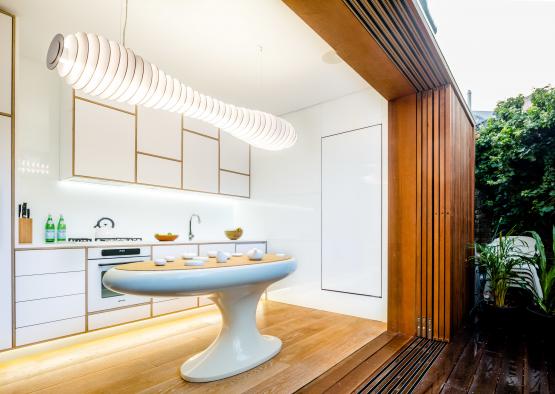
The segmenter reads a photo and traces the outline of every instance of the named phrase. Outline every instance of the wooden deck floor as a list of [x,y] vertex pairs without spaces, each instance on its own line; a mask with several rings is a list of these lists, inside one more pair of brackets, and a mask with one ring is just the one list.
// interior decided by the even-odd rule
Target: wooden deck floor
[[505,330],[483,327],[478,324],[467,327],[455,336],[454,340],[446,347],[415,390],[418,393],[544,393],[555,393],[555,341],[552,334],[541,334],[526,326],[512,330]]
[[194,317],[170,321],[137,329],[52,351],[36,354],[27,354],[17,359],[10,359],[7,354],[0,354],[0,393],[44,392],[49,393],[111,393],[198,392],[253,393],[270,392],[287,393],[296,391],[313,382],[343,360],[347,359],[357,351],[369,347],[387,344],[396,335],[385,333],[375,345],[370,342],[384,332],[386,328],[384,323],[274,302],[267,301],[262,303],[257,315],[259,327],[262,333],[280,337],[284,343],[281,353],[270,361],[250,371],[221,381],[202,384],[187,383],[179,377],[179,367],[189,357],[205,348],[217,335],[220,323],[219,313],[214,309]]

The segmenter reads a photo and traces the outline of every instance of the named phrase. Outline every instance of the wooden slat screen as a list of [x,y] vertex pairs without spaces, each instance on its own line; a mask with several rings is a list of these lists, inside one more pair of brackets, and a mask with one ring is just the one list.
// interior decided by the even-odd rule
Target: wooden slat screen
[[[410,96],[412,107],[406,105],[407,99],[391,101],[390,132],[393,137],[390,147],[390,181],[399,176],[405,180],[404,187],[394,191],[390,187],[390,209],[396,212],[397,220],[402,216],[410,217],[409,212],[414,209],[414,238],[407,238],[396,225],[390,228],[389,236],[395,239],[400,237],[406,242],[412,242],[412,249],[394,250],[398,244],[390,241],[390,254],[398,260],[398,264],[390,268],[390,287],[413,280],[415,312],[413,326],[406,331],[407,323],[398,320],[411,318],[410,314],[397,311],[407,305],[406,293],[403,301],[398,303],[399,290],[390,290],[389,328],[432,339],[449,340],[453,329],[459,326],[470,306],[469,269],[466,261],[470,251],[468,247],[473,241],[473,215],[474,133],[472,125],[450,86],[444,86],[437,89],[426,91]],[[399,161],[399,147],[392,144],[402,138],[404,142],[403,152],[412,148],[415,153]],[[397,127],[404,124],[399,118],[409,119],[415,122],[413,129]],[[407,173],[414,175],[414,183],[410,185]],[[408,205],[405,199],[412,199],[412,206]],[[415,138],[408,138],[412,132]],[[411,224],[405,220],[404,226]]]

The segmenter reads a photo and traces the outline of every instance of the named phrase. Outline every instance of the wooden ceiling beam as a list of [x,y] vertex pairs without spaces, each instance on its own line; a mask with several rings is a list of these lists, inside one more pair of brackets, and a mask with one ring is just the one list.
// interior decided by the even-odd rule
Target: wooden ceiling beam
[[342,0],[282,0],[286,4],[334,49],[338,55],[375,89],[388,100],[414,93],[418,90],[409,82],[394,63]]

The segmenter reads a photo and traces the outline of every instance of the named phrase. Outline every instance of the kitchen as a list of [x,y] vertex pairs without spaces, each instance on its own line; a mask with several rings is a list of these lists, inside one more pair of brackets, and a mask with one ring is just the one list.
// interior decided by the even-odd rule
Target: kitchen
[[[219,304],[209,291],[169,296],[125,294],[106,286],[105,275],[121,265],[152,261],[170,265],[188,255],[214,259],[218,253],[236,259],[258,254],[294,259],[297,268],[264,290],[257,314],[259,321],[272,321],[272,310],[318,316],[327,321],[361,327],[329,345],[342,346],[336,357],[312,367],[315,374],[294,382],[298,389],[380,335],[388,335],[388,204],[390,104],[381,90],[369,83],[296,13],[295,5],[280,1],[166,1],[162,4],[142,0],[86,2],[74,1],[37,2],[1,0],[1,58],[2,184],[1,241],[0,366],[5,362],[5,377],[16,388],[26,386],[10,375],[18,358],[29,361],[32,357],[122,335],[134,344],[133,330],[155,330],[173,322],[180,329],[180,321],[210,322],[207,343],[190,345],[198,353],[213,340],[220,325]],[[124,100],[112,100],[95,93],[95,87],[72,76],[62,63],[72,56],[77,65],[81,59],[85,71],[90,58],[78,51],[85,42],[108,71],[111,64],[101,51],[125,50],[137,67],[148,60],[167,80],[165,105],[143,105],[131,94]],[[186,102],[185,86],[197,89],[214,108],[224,102],[263,114],[258,136],[251,139],[199,118],[198,111],[169,111]],[[173,241],[159,241],[160,235],[178,235]],[[287,357],[287,339],[278,357]],[[313,335],[336,329],[326,325]],[[240,234],[225,235],[225,231],[240,229]],[[329,348],[316,346],[323,355]],[[176,367],[187,359],[179,356]],[[57,226],[62,215],[65,226]],[[92,68],[87,81],[94,80]],[[50,214],[53,223],[45,227]]]

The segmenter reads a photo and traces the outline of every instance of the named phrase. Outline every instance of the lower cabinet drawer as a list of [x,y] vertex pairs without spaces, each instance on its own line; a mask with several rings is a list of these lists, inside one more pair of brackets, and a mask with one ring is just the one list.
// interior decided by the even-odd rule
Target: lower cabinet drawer
[[32,325],[51,322],[66,319],[85,316],[85,294],[77,294],[79,295],[65,296],[30,301],[16,302],[16,328],[19,328]]
[[150,317],[150,304],[146,305],[142,305],[126,308],[93,314],[88,316],[88,329],[91,330],[107,327],[143,319]]
[[250,250],[254,248],[260,249],[261,250],[266,253],[266,243],[238,243],[236,246],[236,252],[241,253],[246,253]]
[[84,332],[85,330],[85,316],[69,319],[19,328],[15,329],[16,342],[16,346],[20,346],[32,343],[61,337]]
[[45,298],[72,295],[85,293],[85,270],[78,272],[73,272],[48,274],[21,276],[15,278],[16,298],[16,302],[21,301],[41,299]]
[[202,306],[214,304],[214,302],[206,296],[200,296],[199,299],[199,307]]
[[183,310],[192,308],[197,307],[197,297],[182,297],[179,298],[158,302],[153,303],[153,315],[159,315]]

